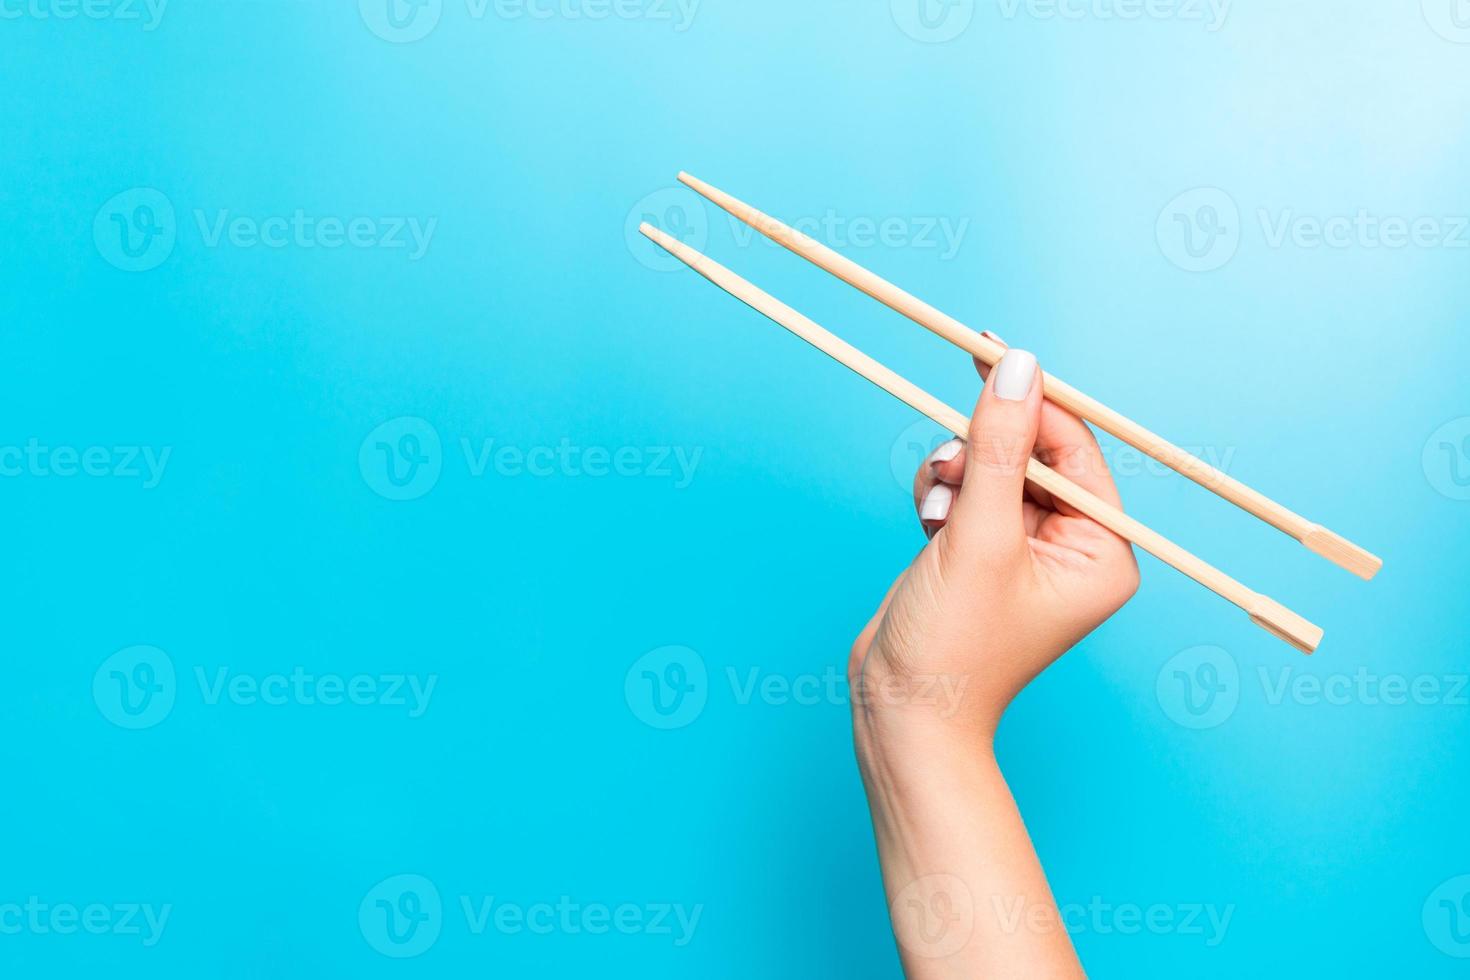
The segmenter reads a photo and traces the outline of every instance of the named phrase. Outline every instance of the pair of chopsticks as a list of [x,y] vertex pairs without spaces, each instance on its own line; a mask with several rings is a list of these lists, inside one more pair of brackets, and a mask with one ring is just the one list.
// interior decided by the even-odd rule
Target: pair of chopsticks
[[[1360,547],[1297,514],[1059,380],[1044,373],[1044,396],[1301,542],[1305,547],[1363,578],[1371,580],[1383,561]],[[1272,599],[1249,588],[1034,459],[1028,461],[1027,480],[1246,611],[1253,622],[1309,655],[1322,640],[1322,629]],[[707,279],[961,438],[966,438],[970,419],[715,261],[645,222],[639,231]],[[971,329],[813,239],[688,174],[680,173],[678,180],[752,228],[992,366],[1005,354],[1005,345]]]

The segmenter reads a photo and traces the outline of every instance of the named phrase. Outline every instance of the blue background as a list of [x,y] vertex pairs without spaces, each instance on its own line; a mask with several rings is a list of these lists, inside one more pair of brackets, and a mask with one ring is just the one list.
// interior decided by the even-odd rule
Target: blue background
[[[1127,935],[1077,919],[1078,951],[1094,976],[1462,976],[1470,949],[1447,917],[1470,872],[1465,695],[1395,705],[1355,692],[1341,705],[1269,696],[1279,676],[1464,677],[1466,590],[1470,248],[1271,245],[1281,217],[1470,215],[1470,48],[1433,29],[1437,1],[1237,3],[1220,31],[1186,18],[1049,17],[983,0],[945,43],[915,39],[885,2],[703,0],[686,30],[644,1],[631,18],[483,15],[446,0],[426,37],[402,44],[375,35],[373,4],[174,1],[159,20],[61,18],[11,0],[0,26],[0,446],[168,448],[163,478],[67,475],[30,463],[0,479],[6,541],[0,902],[171,906],[163,936],[0,933],[6,976],[354,976],[896,977],[899,973],[842,697],[741,699],[728,673],[793,680],[835,669],[883,590],[922,542],[904,483],[936,430],[687,272],[667,272],[628,230],[648,209],[717,257],[961,408],[977,393],[967,357],[669,186],[682,167],[783,218],[897,219],[897,242],[838,241],[843,251],[957,316],[1036,351],[1044,367],[1184,444],[1229,457],[1230,472],[1382,554],[1386,570],[1365,585],[1183,480],[1138,466],[1119,477],[1130,511],[1328,629],[1318,657],[1304,660],[1217,599],[1145,555],[1140,596],[1021,696],[1000,732],[1001,759],[1061,902],[1231,910],[1223,941],[1179,927]],[[428,249],[211,243],[200,229],[221,211],[258,221],[299,211],[314,217],[437,220]],[[301,668],[312,675],[437,677],[428,708],[206,698],[196,672],[263,678]],[[657,932],[471,930],[460,904],[700,905],[692,941]],[[442,899],[437,938],[413,959],[380,955],[373,889],[397,874],[423,875]],[[127,729],[104,660],[141,643],[176,672],[157,723]],[[1170,695],[1172,658],[1203,646],[1236,677],[1229,717],[1196,729]],[[499,446],[628,449],[637,476],[468,464],[487,439]],[[683,727],[664,730],[639,693],[642,656],[667,646],[704,680]],[[1206,272],[1188,272],[1170,203],[1199,187],[1239,209],[1184,217],[1224,234]],[[149,270],[129,271],[108,229],[137,215],[138,187],[162,194]],[[396,501],[373,430],[408,416],[389,440],[440,474]],[[652,447],[700,453],[690,482],[662,474]],[[925,222],[968,223],[957,253],[923,245]]]

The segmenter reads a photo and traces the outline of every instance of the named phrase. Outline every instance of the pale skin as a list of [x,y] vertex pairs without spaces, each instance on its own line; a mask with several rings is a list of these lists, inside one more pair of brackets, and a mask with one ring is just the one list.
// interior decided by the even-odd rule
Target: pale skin
[[1040,374],[1031,355],[1011,350],[981,394],[967,439],[943,446],[919,467],[913,493],[929,543],[900,576],[854,644],[850,661],[855,745],[873,819],[884,881],[904,969],[909,980],[960,978],[1079,978],[1085,975],[1058,912],[1040,862],[994,755],[994,733],[1009,703],[1030,681],[1127,602],[1138,587],[1138,569],[1129,543],[1024,481],[1025,461],[1033,455],[1112,505],[1122,505],[1094,436],[1082,421],[1042,398]]

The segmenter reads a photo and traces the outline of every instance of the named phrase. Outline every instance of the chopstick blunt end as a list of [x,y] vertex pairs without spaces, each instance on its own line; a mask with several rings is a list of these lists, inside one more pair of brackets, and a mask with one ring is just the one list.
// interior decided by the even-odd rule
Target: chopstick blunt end
[[1317,526],[1302,537],[1302,544],[1310,550],[1365,580],[1371,580],[1383,566],[1382,559],[1327,529]]
[[1254,623],[1306,654],[1310,655],[1319,647],[1324,635],[1323,629],[1275,601],[1264,596],[1258,596],[1247,610]]

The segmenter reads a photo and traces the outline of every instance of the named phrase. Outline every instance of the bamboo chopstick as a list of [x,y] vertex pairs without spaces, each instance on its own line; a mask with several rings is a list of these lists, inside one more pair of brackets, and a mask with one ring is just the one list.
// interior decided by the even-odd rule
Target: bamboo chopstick
[[[1322,629],[1268,597],[1254,591],[1032,458],[1028,465],[1026,479],[1243,609],[1255,623],[1308,655],[1316,649],[1324,635]],[[960,437],[967,438],[970,419],[718,263],[645,222],[639,227],[642,233],[711,282]]]
[[[1046,397],[1301,542],[1306,548],[1366,580],[1373,578],[1382,566],[1382,559],[1327,529],[1303,517],[1056,378],[1044,374]],[[1004,355],[1005,345],[970,328],[813,239],[683,171],[677,178],[696,192],[773,241],[808,260],[992,366]]]

